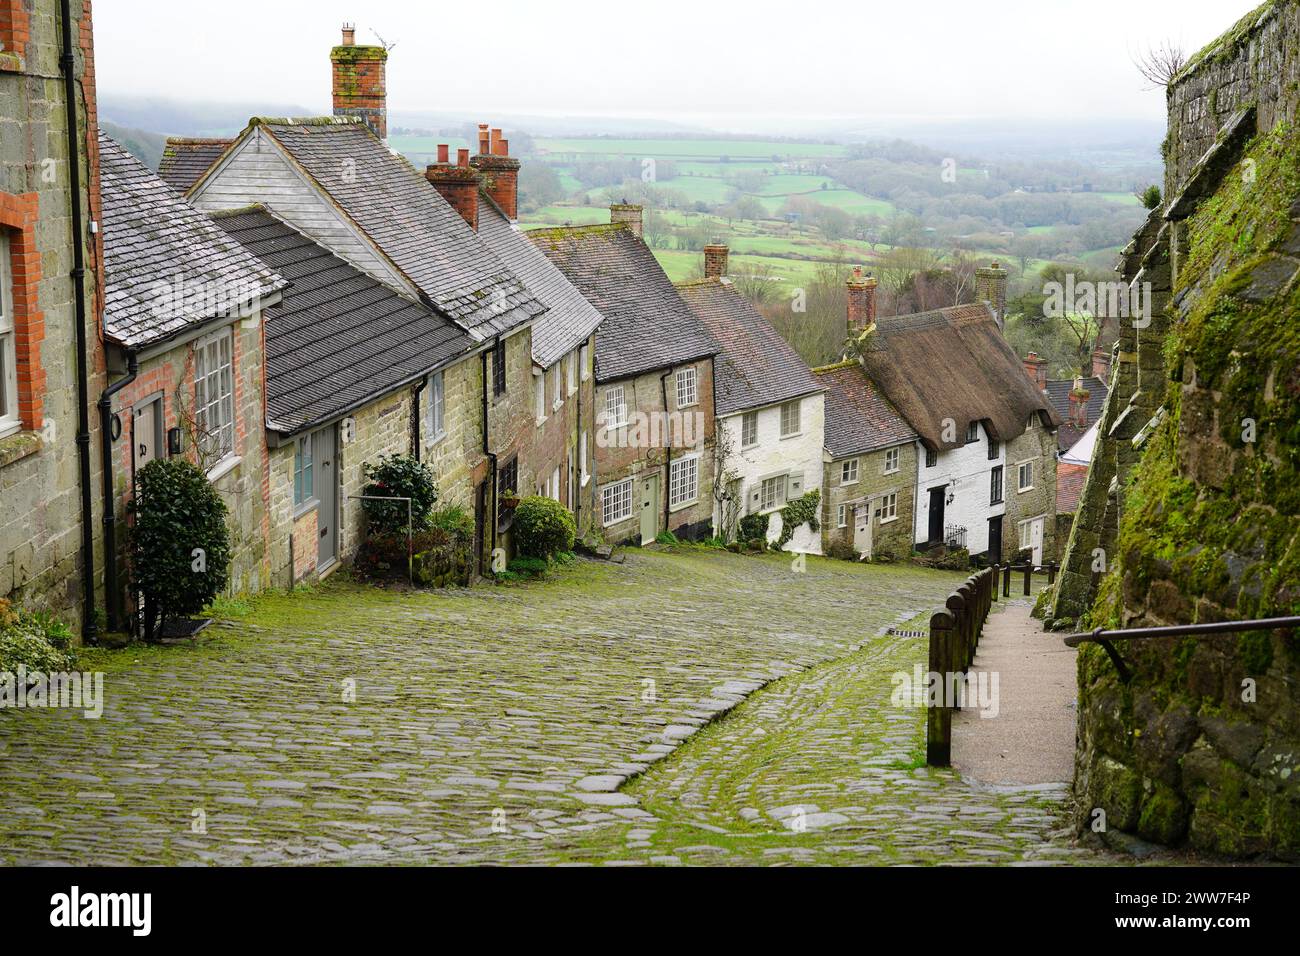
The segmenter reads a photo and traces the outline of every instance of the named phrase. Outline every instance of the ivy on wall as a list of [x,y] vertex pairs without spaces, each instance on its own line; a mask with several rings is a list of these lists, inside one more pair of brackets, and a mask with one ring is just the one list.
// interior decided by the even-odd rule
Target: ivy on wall
[[776,547],[781,548],[790,541],[796,528],[804,524],[809,525],[811,531],[815,533],[820,530],[820,490],[814,489],[800,498],[787,503],[780,511],[783,525]]

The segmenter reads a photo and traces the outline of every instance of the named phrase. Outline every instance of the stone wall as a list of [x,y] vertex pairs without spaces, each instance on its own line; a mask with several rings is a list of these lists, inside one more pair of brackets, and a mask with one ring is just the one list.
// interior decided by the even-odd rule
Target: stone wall
[[[74,291],[69,275],[72,267],[71,196],[64,99],[59,66],[58,5],[54,0],[30,0],[17,6],[23,16],[9,24],[11,42],[0,56],[0,225],[13,243],[18,365],[22,419],[20,430],[0,438],[0,595],[25,606],[55,612],[75,625],[82,624],[83,600],[81,485],[79,473]],[[73,3],[76,71],[85,98],[78,105],[78,123],[87,144],[94,141],[96,123],[90,3]],[[103,357],[97,333],[97,260],[94,244],[87,241],[87,333],[90,355],[90,399],[93,403],[104,386]],[[92,513],[97,568],[102,565],[97,419],[90,415]],[[89,145],[76,160],[80,164],[84,223],[93,218],[89,187],[95,175],[94,157]]]
[[[1044,517],[1042,561],[1054,560],[1057,556],[1056,532],[1057,444],[1055,433],[1049,429],[1035,416],[1033,424],[1020,435],[1008,442],[1005,451],[1004,493],[1006,504],[1002,542],[1002,560],[1008,560],[1019,552],[1018,530],[1020,522],[1039,517]],[[1031,490],[1020,492],[1018,484],[1019,463],[1027,461],[1033,462],[1033,484]]]
[[[823,543],[828,554],[834,549],[854,546],[854,515],[850,508],[845,528],[838,527],[838,509],[841,504],[870,499],[873,512],[873,556],[888,554],[899,559],[906,559],[913,551],[914,500],[917,481],[917,446],[913,441],[899,446],[899,467],[897,473],[885,474],[886,450],[836,459],[826,468],[823,495]],[[879,497],[897,493],[897,519],[883,522],[874,515],[879,506]],[[841,483],[842,464],[855,458],[858,462],[858,481],[848,484]]]

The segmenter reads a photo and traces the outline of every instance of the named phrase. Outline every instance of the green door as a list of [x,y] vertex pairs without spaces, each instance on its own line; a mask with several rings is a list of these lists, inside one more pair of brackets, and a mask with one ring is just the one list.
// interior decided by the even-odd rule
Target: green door
[[641,541],[643,545],[651,543],[656,538],[658,531],[659,497],[659,477],[657,473],[640,476],[637,480],[640,493],[641,512],[640,516],[641,526]]

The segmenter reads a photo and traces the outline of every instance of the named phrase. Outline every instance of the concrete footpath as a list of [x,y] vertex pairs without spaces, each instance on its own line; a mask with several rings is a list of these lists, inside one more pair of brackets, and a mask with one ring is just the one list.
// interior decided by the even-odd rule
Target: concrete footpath
[[979,709],[972,707],[955,714],[952,735],[952,764],[965,777],[987,784],[1028,785],[1071,782],[1073,775],[1077,702],[1076,651],[1065,646],[1059,635],[1044,633],[1041,622],[1030,617],[1029,600],[998,601],[986,624],[972,671],[974,681],[997,681],[996,716],[982,717]]

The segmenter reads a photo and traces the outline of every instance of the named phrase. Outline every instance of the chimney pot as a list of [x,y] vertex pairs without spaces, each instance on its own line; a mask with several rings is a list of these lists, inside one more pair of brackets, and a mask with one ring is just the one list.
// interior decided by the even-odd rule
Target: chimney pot
[[342,27],[342,44],[345,46],[351,46],[355,45],[355,24],[344,23]]
[[469,156],[470,152],[468,148],[459,148],[457,152],[457,165],[463,167],[469,167]]
[[449,163],[449,148],[448,144],[439,144],[437,148],[437,162],[444,165]]
[[1047,383],[1047,360],[1040,357],[1033,351],[1029,351],[1023,361],[1026,373],[1034,383],[1036,388],[1042,391],[1046,389]]
[[478,124],[478,155],[488,155],[490,152],[490,134],[488,124]]
[[714,243],[704,246],[704,269],[706,278],[720,278],[728,274],[728,268],[729,249],[726,244]]

